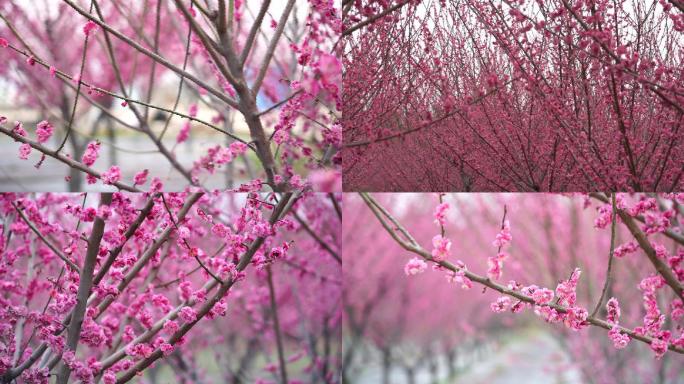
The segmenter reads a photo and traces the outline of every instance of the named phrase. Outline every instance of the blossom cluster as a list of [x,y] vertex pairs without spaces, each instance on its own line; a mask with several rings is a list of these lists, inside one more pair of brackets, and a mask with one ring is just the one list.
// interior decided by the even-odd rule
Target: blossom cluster
[[[329,250],[337,249],[339,220],[328,195],[311,194],[300,197],[293,205],[306,227],[322,236],[318,240],[307,233],[286,210],[281,217],[271,217],[282,198],[272,194],[209,194],[184,192],[144,194],[112,193],[110,202],[105,201],[106,194],[99,195],[51,194],[0,194],[0,226],[13,235],[0,243],[0,283],[7,288],[0,316],[8,327],[0,327],[0,375],[8,374],[32,357],[63,360],[73,379],[85,383],[93,383],[99,375],[104,383],[114,383],[140,362],[169,356],[176,351],[190,353],[207,347],[207,340],[220,340],[231,331],[238,337],[259,338],[264,345],[264,353],[274,353],[270,293],[264,290],[267,264],[278,296],[273,298],[284,321],[280,326],[293,339],[292,348],[296,348],[306,335],[319,334],[325,320],[331,332],[339,332],[338,300],[341,288],[335,278],[341,268],[320,245],[319,240],[326,239]],[[84,277],[91,247],[95,247],[92,293],[84,310],[76,350],[68,343],[67,330],[62,323],[78,312],[77,295]],[[42,383],[62,369],[58,363],[43,367],[26,363],[29,367],[17,372],[23,383]],[[323,371],[322,364],[335,364],[332,359],[311,356],[312,351],[302,351],[311,361],[308,370]],[[231,356],[232,351],[223,351],[223,342],[212,343],[216,353]],[[17,336],[30,341],[15,352],[14,341]],[[26,271],[34,271],[34,279],[26,282]],[[105,226],[100,238],[96,238],[98,224]],[[212,331],[214,325],[224,330],[220,335]],[[297,304],[307,302],[305,313]],[[296,303],[291,290],[297,290]],[[23,328],[13,327],[20,322]]]

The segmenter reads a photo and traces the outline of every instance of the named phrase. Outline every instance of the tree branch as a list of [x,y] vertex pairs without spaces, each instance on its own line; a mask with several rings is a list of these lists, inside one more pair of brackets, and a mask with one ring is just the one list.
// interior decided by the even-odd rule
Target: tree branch
[[259,91],[274,53],[284,29],[295,2],[295,0],[289,0],[282,14],[277,27],[272,37],[261,65],[257,76],[252,87],[252,92],[255,96]]
[[[77,293],[77,300],[76,305],[73,311],[73,315],[67,331],[67,338],[65,350],[76,352],[82,324],[83,323],[88,297],[92,288],[94,270],[101,242],[104,232],[105,222],[101,217],[97,217],[94,222],[91,234],[88,240],[88,246],[86,255]],[[67,364],[63,364],[57,376],[56,384],[67,384],[71,371]],[[100,206],[110,204],[112,200],[112,193],[101,193]]]
[[386,9],[382,12],[375,15],[346,29],[342,32],[341,37],[349,35],[359,29],[373,23],[391,13],[408,4],[412,0],[403,0],[403,1],[392,6]]
[[[11,137],[17,141],[28,144],[33,148],[48,156],[56,159],[64,163],[70,167],[77,169],[96,178],[101,179],[101,174],[80,162],[61,154],[56,151],[49,149],[41,144],[18,134],[11,129],[0,126],[0,132]],[[112,185],[121,190],[133,192],[141,192],[141,190],[133,186],[119,182],[112,183]]]
[[659,274],[664,278],[666,282],[680,299],[684,302],[684,289],[676,276],[672,271],[656,254],[656,252],[644,233],[634,221],[634,220],[626,211],[619,209],[618,214],[629,230],[635,238],[642,249]]
[[614,253],[616,236],[616,215],[617,211],[616,204],[616,193],[612,193],[611,197],[612,205],[611,236],[610,245],[609,258],[604,285],[599,299],[594,310],[593,311],[590,316],[593,317],[596,315],[602,306],[612,279],[612,275],[611,274],[614,257]]
[[[229,281],[222,285],[214,296],[205,302],[198,312],[196,320],[190,323],[186,323],[169,338],[168,343],[173,345],[179,341],[185,334],[207,314],[220,299],[224,297],[235,282],[232,278]],[[117,384],[122,384],[129,381],[157,360],[163,356],[161,349],[156,349],[149,357],[140,361],[124,372],[122,376],[117,379]],[[269,222],[272,225],[285,215],[290,209],[292,205],[299,198],[300,192],[295,193],[286,193],[272,212]],[[257,250],[261,248],[265,239],[264,237],[258,237],[253,242],[249,249],[243,254],[237,266],[238,271],[242,271],[248,266]],[[217,284],[213,279],[210,284]]]
[[69,259],[48,239],[44,236],[26,216],[20,208],[12,201],[12,205],[15,209],[21,218],[38,237],[42,241],[61,259],[73,270],[77,272],[80,276],[81,272],[80,269],[74,262]]
[[91,15],[81,8],[71,0],[62,0],[82,15],[97,24],[102,28],[110,32],[140,52],[163,65],[174,72],[189,79],[230,106],[237,109],[237,102],[226,96],[226,95],[210,86],[206,83],[195,76],[179,68],[164,58],[150,51],[105,23]]
[[[414,245],[406,242],[400,239],[394,234],[392,229],[381,216],[381,212],[387,212],[384,208],[380,210],[381,206],[373,197],[366,193],[360,193],[363,199],[388,233],[394,238],[397,243],[405,249],[425,259],[453,272],[463,272],[466,277],[472,281],[490,288],[505,295],[510,296],[526,303],[537,305],[535,301],[530,297],[495,282],[483,276],[478,275],[467,270],[458,268],[453,264],[447,261],[435,262],[430,253],[419,245]],[[633,330],[621,326],[617,326],[621,333],[628,334],[631,338],[650,344],[654,339],[638,333]],[[610,331],[615,325],[593,316],[589,316],[586,321],[590,324]],[[552,303],[541,305],[550,307],[561,313],[567,313],[569,309],[555,303],[551,302]],[[684,354],[684,348],[668,343],[668,350],[678,353]],[[393,223],[397,223],[397,229],[403,232],[408,232],[388,213],[388,217],[391,218]]]
[[293,211],[293,215],[300,224],[305,231],[317,242],[340,264],[342,264],[342,261],[338,253],[333,250],[327,243],[320,238],[320,236],[311,229],[308,225],[297,213]]
[[281,332],[277,311],[277,307],[271,265],[267,266],[267,278],[269,290],[270,306],[273,318],[274,328],[274,332],[276,337],[276,341],[279,364],[279,368],[281,377],[281,384],[288,384],[286,365]]

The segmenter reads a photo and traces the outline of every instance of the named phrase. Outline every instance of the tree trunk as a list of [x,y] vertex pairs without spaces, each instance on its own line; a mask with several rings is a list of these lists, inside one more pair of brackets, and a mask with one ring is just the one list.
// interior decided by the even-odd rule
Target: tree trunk
[[431,378],[433,384],[438,384],[440,380],[439,379],[439,368],[437,358],[437,356],[433,355],[432,354],[428,361],[428,366]]
[[407,383],[408,384],[415,384],[415,368],[413,367],[407,367],[409,366],[405,367],[405,372]]
[[455,348],[451,348],[446,351],[447,366],[449,378],[455,378],[457,373],[456,358],[457,357],[456,350]]
[[391,360],[391,354],[389,349],[388,348],[386,349],[382,349],[382,383],[385,384],[390,384],[390,379],[389,374],[390,376]]

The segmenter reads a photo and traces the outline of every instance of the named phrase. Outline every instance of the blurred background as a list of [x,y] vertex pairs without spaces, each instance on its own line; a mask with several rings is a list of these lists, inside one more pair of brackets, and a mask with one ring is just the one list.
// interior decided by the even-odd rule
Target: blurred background
[[[684,360],[680,354],[668,353],[658,361],[647,344],[633,341],[623,350],[615,350],[606,330],[592,327],[574,333],[561,324],[548,324],[527,309],[520,313],[494,313],[489,307],[500,295],[475,283],[469,291],[447,281],[444,272],[429,269],[419,275],[405,276],[404,265],[414,256],[398,246],[391,238],[358,195],[345,194],[343,235],[344,287],[344,379],[350,383],[678,383],[684,382]],[[492,242],[499,231],[505,205],[513,238],[500,282],[504,284],[512,280],[524,285],[534,284],[552,289],[562,280],[567,280],[576,266],[582,270],[577,291],[579,305],[592,312],[603,286],[610,245],[610,225],[604,229],[594,228],[598,203],[580,195],[512,194],[447,194],[444,198],[451,206],[447,218],[446,235],[452,242],[450,261],[462,260],[471,271],[484,276],[487,270],[487,257],[497,254]],[[638,252],[616,260],[608,295],[619,299],[622,310],[621,325],[631,328],[641,325],[644,313],[639,281],[654,270],[644,255]],[[373,194],[409,231],[426,250],[432,249],[431,240],[441,230],[434,222],[433,212],[439,202],[437,194]],[[667,303],[673,301],[666,290],[661,290],[662,310],[667,317],[666,329],[681,329],[681,322],[673,325]],[[632,240],[631,235],[618,226],[616,245]],[[663,240],[669,249],[671,241]],[[603,309],[598,316],[605,318]]]

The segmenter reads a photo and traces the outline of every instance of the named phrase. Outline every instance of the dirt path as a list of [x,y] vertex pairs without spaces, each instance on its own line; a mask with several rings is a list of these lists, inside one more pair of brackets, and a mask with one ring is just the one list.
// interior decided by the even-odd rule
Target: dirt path
[[[481,351],[475,356],[460,356],[459,369],[460,374],[456,378],[450,379],[446,378],[446,368],[442,361],[440,368],[440,384],[455,383],[480,384],[582,384],[581,377],[579,371],[573,367],[567,355],[560,347],[551,334],[536,330],[518,330],[514,336],[506,340],[497,348],[486,351]],[[362,375],[353,383],[368,384],[381,382],[381,370],[376,364],[364,370]],[[433,384],[427,370],[423,369],[416,374],[416,384]],[[391,372],[390,382],[399,384],[406,383],[406,378],[401,370],[396,369]]]
[[454,382],[460,383],[485,384],[516,384],[520,383],[529,384],[578,384],[582,383],[580,374],[577,369],[572,366],[568,357],[549,333],[535,332],[523,332],[521,336],[508,342],[489,357],[474,365]]

